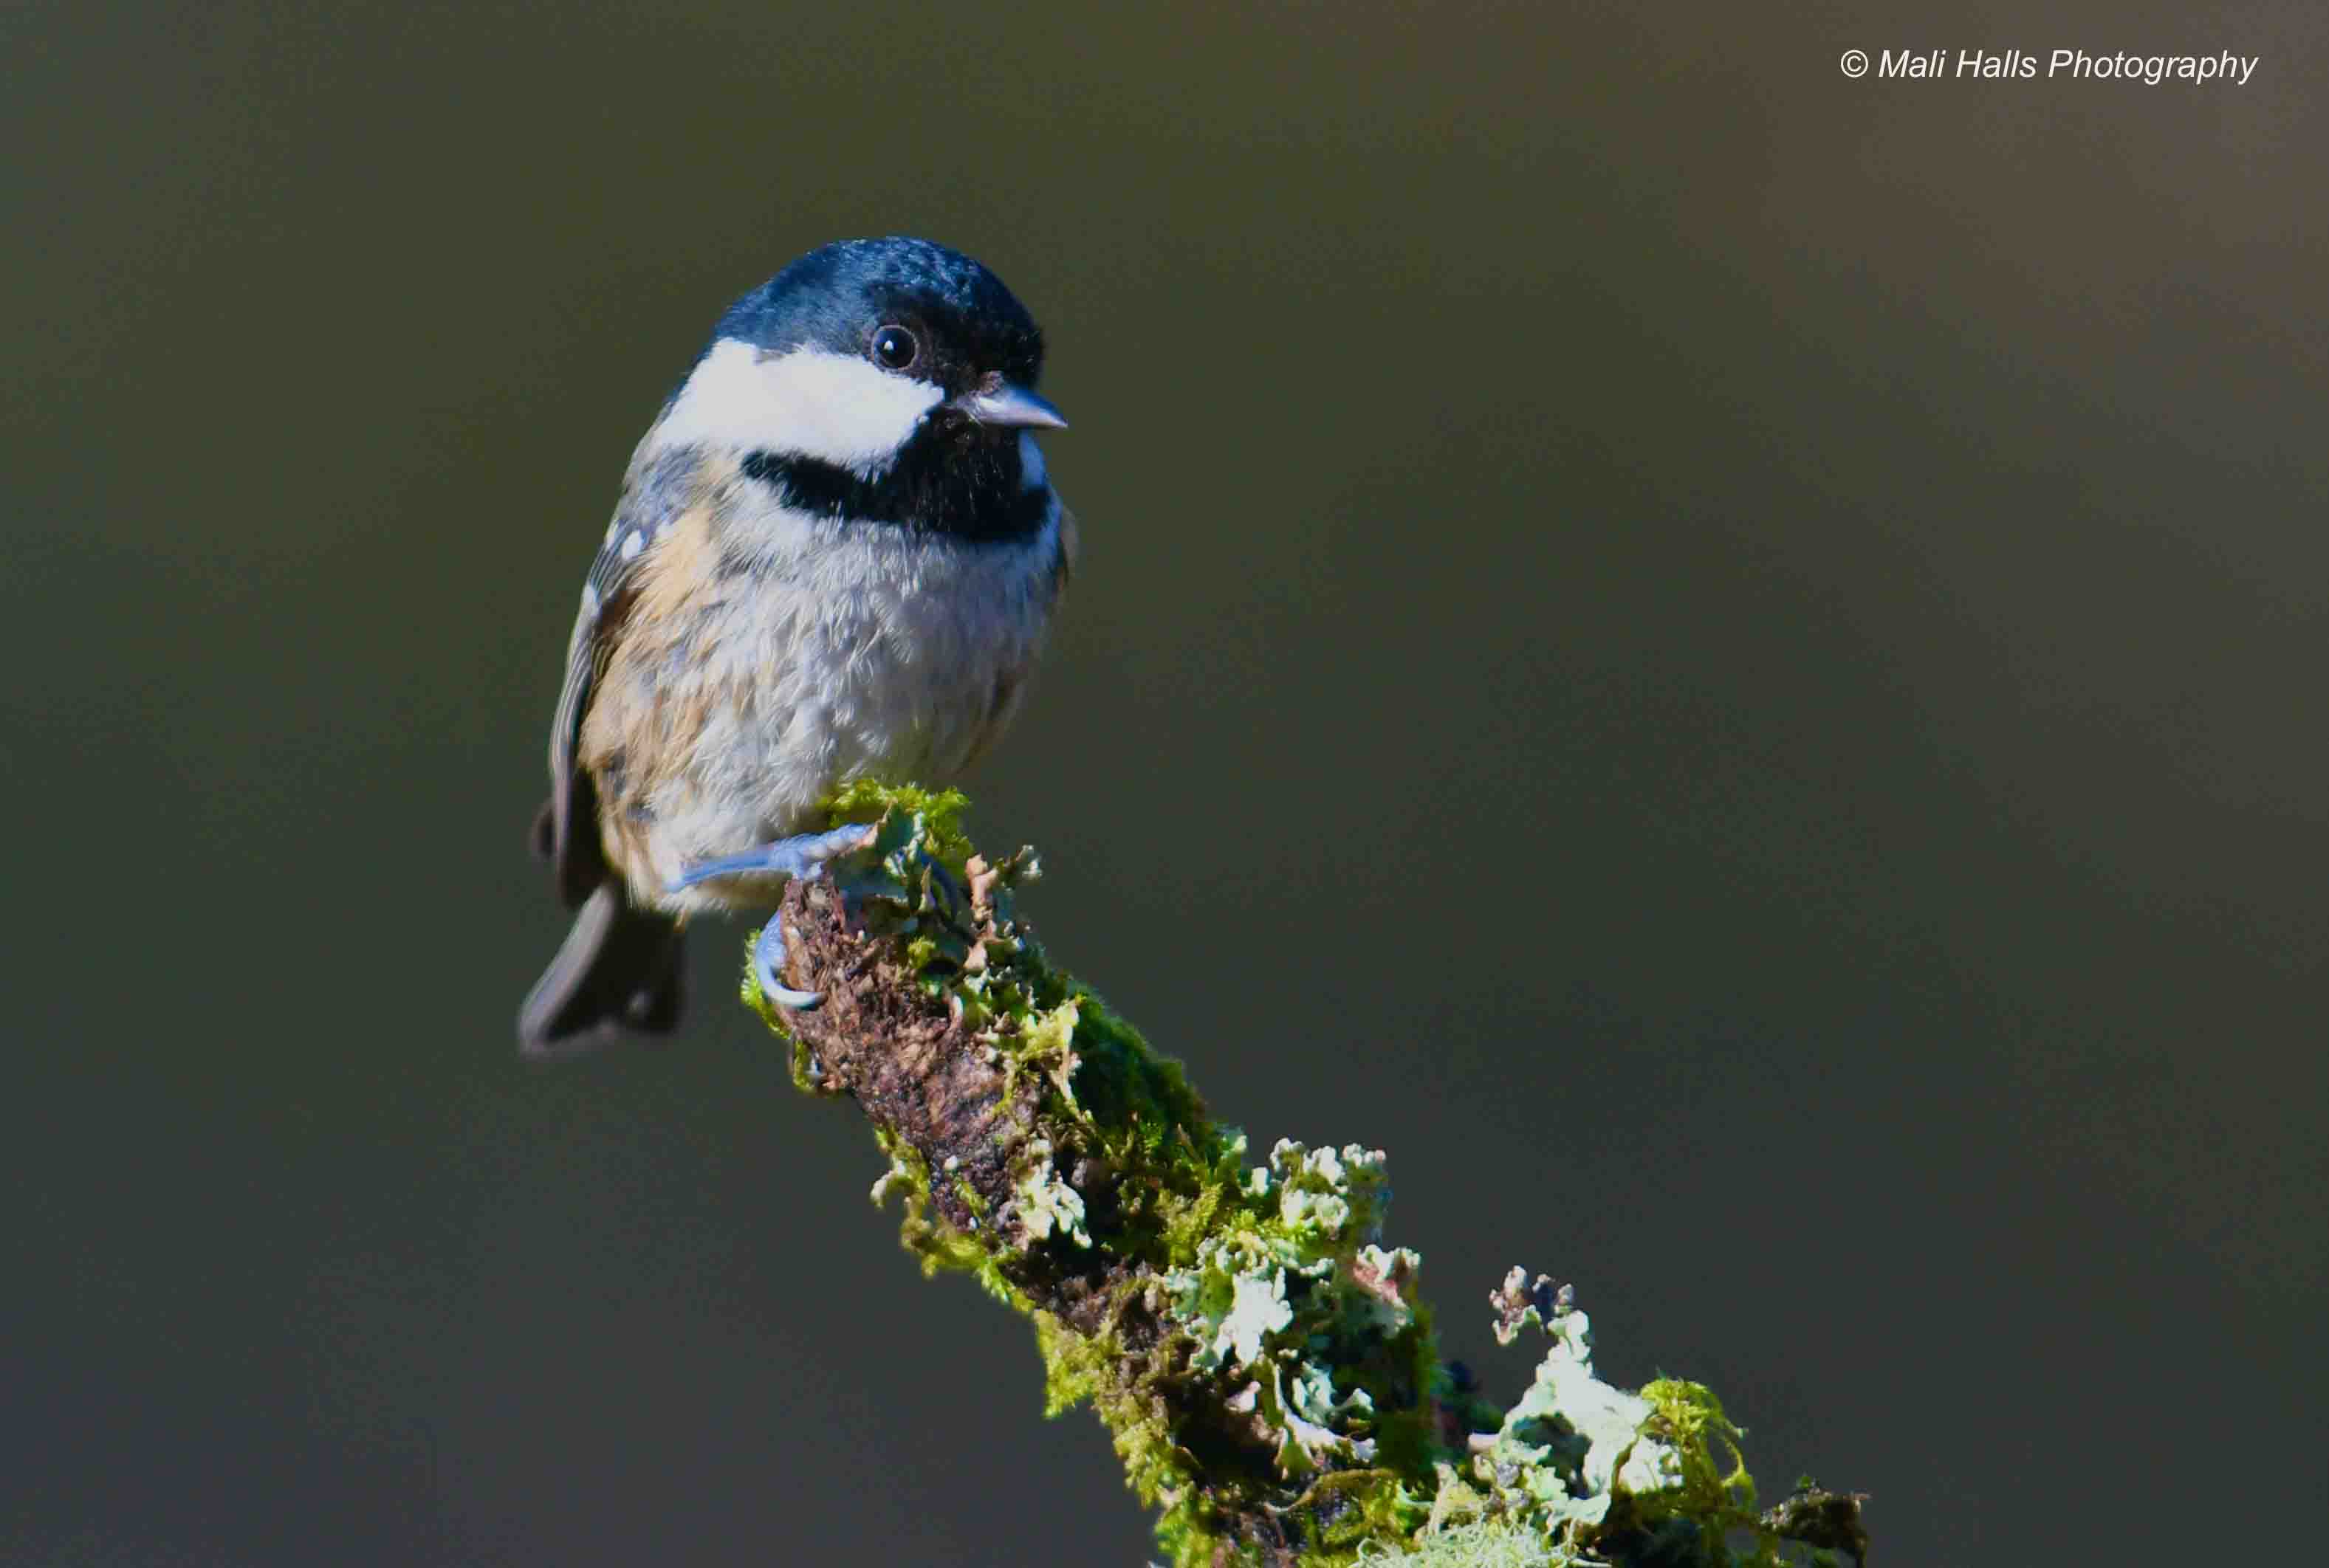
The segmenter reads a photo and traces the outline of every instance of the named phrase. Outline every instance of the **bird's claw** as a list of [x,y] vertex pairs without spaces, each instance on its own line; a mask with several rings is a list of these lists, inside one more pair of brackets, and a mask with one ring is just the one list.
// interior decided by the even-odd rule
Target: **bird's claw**
[[797,990],[785,985],[781,978],[786,959],[786,950],[781,927],[781,911],[773,913],[754,944],[752,959],[755,975],[762,996],[768,1002],[794,1010],[810,1010],[821,1004],[825,997],[823,991]]
[[[822,833],[801,834],[732,856],[723,857],[687,866],[667,888],[674,893],[713,878],[739,875],[778,876],[794,880],[821,874],[832,859],[867,846],[875,836],[876,827],[869,824],[851,824]],[[786,954],[779,912],[772,915],[755,942],[752,957],[754,974],[765,1000],[797,1011],[814,1008],[824,1000],[823,992],[792,989],[781,981]]]

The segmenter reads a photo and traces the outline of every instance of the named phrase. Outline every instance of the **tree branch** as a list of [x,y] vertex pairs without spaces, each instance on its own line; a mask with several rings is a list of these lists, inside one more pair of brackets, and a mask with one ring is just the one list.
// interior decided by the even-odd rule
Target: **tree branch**
[[1565,1294],[1516,1270],[1495,1297],[1501,1339],[1534,1326],[1553,1338],[1534,1385],[1510,1413],[1496,1410],[1438,1358],[1414,1252],[1379,1244],[1390,1192],[1381,1151],[1280,1144],[1249,1168],[1243,1134],[1211,1120],[1180,1068],[1050,962],[1014,908],[1014,887],[1035,873],[1031,851],[990,864],[959,833],[960,796],[856,785],[835,803],[835,821],[881,819],[874,843],[829,880],[793,883],[782,902],[791,984],[826,994],[820,1009],[789,1013],[764,1006],[747,966],[746,998],[793,1047],[795,1080],[806,1090],[855,1098],[892,1163],[873,1196],[905,1196],[904,1242],[929,1269],[964,1269],[1035,1322],[1053,1413],[1088,1399],[1112,1432],[1130,1484],[1161,1516],[1158,1542],[1177,1564],[1345,1563],[1431,1544],[1438,1562],[1480,1540],[1532,1554],[1494,1561],[1781,1562],[1787,1544],[1865,1553],[1857,1498],[1808,1492],[1760,1516],[1728,1420],[1702,1387],[1670,1380],[1629,1395],[1593,1378],[1586,1322]]

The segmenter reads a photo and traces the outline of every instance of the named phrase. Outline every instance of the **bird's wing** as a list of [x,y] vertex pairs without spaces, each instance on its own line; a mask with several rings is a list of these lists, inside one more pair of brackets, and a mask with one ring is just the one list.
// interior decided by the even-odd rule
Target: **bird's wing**
[[580,906],[606,876],[606,864],[599,831],[595,784],[576,762],[580,740],[595,681],[636,596],[639,566],[688,501],[687,465],[646,458],[636,459],[604,541],[589,571],[568,647],[565,672],[550,736],[549,755],[552,790],[535,825],[536,851],[550,861],[560,897],[570,906]]

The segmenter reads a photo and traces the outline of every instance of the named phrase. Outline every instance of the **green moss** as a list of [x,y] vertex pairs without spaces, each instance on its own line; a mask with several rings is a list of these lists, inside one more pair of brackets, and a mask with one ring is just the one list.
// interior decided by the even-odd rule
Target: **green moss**
[[[1181,1066],[1051,961],[1014,916],[1014,887],[1038,874],[1031,850],[988,865],[962,831],[963,795],[859,783],[834,797],[832,820],[875,822],[875,840],[848,862],[847,883],[872,927],[900,941],[915,983],[947,1008],[1004,1081],[995,1139],[1008,1180],[992,1208],[951,1161],[938,1172],[893,1132],[877,1132],[890,1164],[872,1197],[901,1199],[900,1240],[926,1270],[971,1272],[998,1301],[1032,1318],[1050,1414],[1088,1403],[1108,1430],[1132,1489],[1159,1513],[1158,1545],[1181,1568],[1260,1559],[1246,1531],[1264,1518],[1302,1541],[1305,1563],[1411,1561],[1438,1564],[1569,1563],[1629,1533],[1694,1529],[1702,1563],[1778,1563],[1779,1533],[1756,1515],[1737,1430],[1704,1387],[1669,1378],[1628,1394],[1593,1376],[1588,1324],[1566,1293],[1515,1272],[1495,1297],[1499,1341],[1538,1329],[1553,1341],[1529,1390],[1503,1413],[1453,1381],[1438,1359],[1415,1252],[1381,1244],[1391,1191],[1381,1151],[1278,1141],[1251,1167],[1244,1133],[1212,1120]],[[1053,1279],[1065,1266],[1097,1282],[1067,1323],[1012,1282]],[[744,999],[791,1045],[795,1083],[824,1091],[812,1055],[760,997],[747,963]],[[1470,1452],[1447,1448],[1442,1420],[1483,1434]],[[932,1198],[937,1182],[974,1218],[957,1229]],[[1749,1557],[1730,1555],[1730,1538],[1750,1540]],[[1819,1494],[1827,1514],[1857,1503]]]
[[[1645,1435],[1674,1449],[1681,1478],[1675,1510],[1701,1519],[1718,1532],[1732,1524],[1750,1525],[1757,1494],[1740,1444],[1744,1434],[1725,1417],[1720,1401],[1702,1385],[1678,1379],[1660,1379],[1645,1385],[1640,1395],[1651,1404],[1652,1413],[1643,1430]],[[1729,1458],[1726,1473],[1714,1451],[1719,1442]]]
[[938,1217],[931,1202],[931,1175],[920,1154],[888,1130],[876,1127],[876,1141],[890,1160],[889,1169],[873,1184],[870,1195],[876,1207],[883,1207],[893,1197],[903,1198],[900,1244],[917,1257],[927,1277],[947,1271],[970,1273],[997,1301],[1024,1312],[1032,1308],[1001,1272],[995,1251],[979,1235],[956,1229]]
[[962,829],[960,822],[969,804],[967,797],[956,790],[929,791],[910,784],[892,785],[861,778],[844,785],[825,802],[825,810],[830,828],[853,822],[896,822],[902,844],[908,836],[941,862],[958,871],[975,851]]

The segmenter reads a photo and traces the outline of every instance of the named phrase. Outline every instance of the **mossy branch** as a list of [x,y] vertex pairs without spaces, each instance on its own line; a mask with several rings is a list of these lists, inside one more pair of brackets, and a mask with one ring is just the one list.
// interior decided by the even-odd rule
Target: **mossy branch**
[[1380,1244],[1390,1194],[1381,1151],[1280,1142],[1253,1165],[1242,1133],[1211,1119],[1180,1067],[1050,961],[1014,907],[1014,889],[1036,873],[1032,851],[987,860],[961,834],[962,796],[859,784],[834,802],[834,821],[880,822],[872,845],[837,868],[841,881],[796,882],[782,902],[791,984],[826,994],[820,1009],[792,1013],[764,1006],[746,965],[745,999],[791,1045],[794,1077],[805,1091],[855,1098],[891,1162],[872,1197],[904,1198],[903,1242],[929,1270],[963,1270],[1034,1323],[1052,1413],[1089,1400],[1109,1430],[1133,1489],[1161,1514],[1157,1539],[1175,1565],[1343,1563],[1417,1554],[1429,1563],[1775,1563],[1867,1552],[1856,1498],[1804,1488],[1778,1508],[1759,1514],[1731,1422],[1702,1386],[1669,1379],[1628,1394],[1594,1378],[1587,1322],[1565,1291],[1516,1269],[1495,1296],[1500,1341],[1537,1328],[1552,1340],[1534,1383],[1510,1412],[1496,1409],[1438,1358],[1415,1252]]

